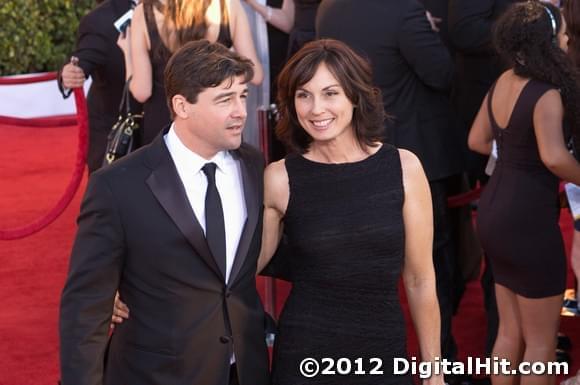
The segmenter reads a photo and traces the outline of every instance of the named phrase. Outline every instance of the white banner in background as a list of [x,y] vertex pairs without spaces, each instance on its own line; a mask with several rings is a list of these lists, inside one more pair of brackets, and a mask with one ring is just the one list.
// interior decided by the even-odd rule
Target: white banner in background
[[[28,118],[45,117],[63,115],[70,115],[76,113],[74,98],[72,95],[67,99],[63,99],[62,95],[59,90],[56,80],[43,82],[18,85],[0,85],[0,115],[5,116],[21,118]],[[86,95],[91,82],[90,78],[85,83],[84,87]],[[15,75],[14,77],[22,77],[37,76],[42,74]]]

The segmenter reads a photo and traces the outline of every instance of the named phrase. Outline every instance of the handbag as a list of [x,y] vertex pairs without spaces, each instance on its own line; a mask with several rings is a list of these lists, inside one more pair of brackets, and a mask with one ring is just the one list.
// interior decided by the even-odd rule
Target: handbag
[[107,144],[104,158],[103,165],[108,165],[132,151],[136,146],[135,139],[136,131],[140,127],[143,114],[132,114],[130,104],[129,86],[131,79],[130,77],[125,84],[121,101],[119,108],[119,116],[116,122],[111,129],[107,139]]

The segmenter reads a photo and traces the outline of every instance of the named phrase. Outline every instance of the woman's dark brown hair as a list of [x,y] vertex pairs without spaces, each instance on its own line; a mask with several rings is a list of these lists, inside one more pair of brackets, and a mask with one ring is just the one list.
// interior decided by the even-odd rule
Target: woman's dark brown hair
[[297,88],[309,82],[314,76],[320,65],[324,64],[337,80],[343,89],[347,97],[354,106],[352,125],[355,136],[362,148],[371,147],[384,136],[384,123],[385,117],[380,90],[373,86],[371,65],[343,43],[329,38],[308,43],[299,50],[288,62],[282,70],[278,78],[278,93],[277,97],[280,111],[280,119],[276,128],[276,134],[289,150],[302,153],[307,151],[312,139],[301,126],[298,120],[295,107],[295,95]]
[[536,0],[531,0],[526,2],[513,4],[502,16],[498,21],[495,28],[494,41],[498,51],[513,67],[514,73],[519,76],[538,80],[550,83],[560,90],[565,111],[565,117],[571,129],[567,136],[571,134],[576,138],[580,138],[580,83],[577,69],[563,50],[558,47],[557,35],[561,28],[562,24],[561,14],[558,8],[549,3],[542,3]]

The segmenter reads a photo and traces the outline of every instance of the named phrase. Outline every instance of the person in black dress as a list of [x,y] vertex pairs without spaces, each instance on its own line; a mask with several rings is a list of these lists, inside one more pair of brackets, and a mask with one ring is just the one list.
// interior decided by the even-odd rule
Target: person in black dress
[[92,83],[87,98],[89,121],[89,142],[87,163],[90,174],[102,166],[106,148],[108,134],[118,117],[120,103],[125,81],[125,68],[123,54],[116,44],[119,33],[112,24],[132,7],[132,0],[105,0],[89,13],[81,19],[77,34],[76,48],[71,55],[78,58],[78,64],[68,63],[59,71],[58,84],[59,88],[65,98],[69,96],[72,88],[82,87],[87,78],[91,75]]
[[[440,322],[432,257],[433,221],[428,183],[418,158],[412,153],[381,142],[384,114],[380,91],[372,85],[371,66],[343,43],[332,40],[321,40],[308,43],[293,56],[281,72],[278,83],[278,97],[282,118],[277,128],[280,139],[295,151],[284,159],[270,164],[265,173],[264,222],[262,249],[258,263],[258,272],[268,264],[284,231],[292,251],[286,258],[291,266],[293,286],[280,317],[273,357],[272,384],[277,385],[318,384],[412,384],[410,375],[393,375],[393,357],[406,357],[406,331],[398,293],[399,277],[403,277],[411,312],[419,340],[422,360],[431,361],[440,356]],[[354,368],[349,375],[322,375],[307,379],[299,373],[299,363],[306,357],[350,360]],[[371,375],[371,358],[381,358],[383,375]],[[443,384],[442,375],[424,380],[424,384]],[[365,370],[367,375],[353,375],[356,369]]]
[[[120,39],[119,44],[124,51],[128,77],[132,75],[130,86],[131,93],[139,101],[144,103],[144,115],[142,144],[149,144],[164,126],[170,123],[169,111],[166,104],[163,80],[163,73],[167,62],[172,53],[188,41],[202,39],[219,42],[228,47],[232,47],[240,54],[250,59],[254,65],[254,77],[251,82],[258,85],[263,77],[262,67],[257,57],[247,18],[239,0],[215,0],[204,2],[204,6],[199,6],[198,2],[179,2],[175,0],[145,0],[142,4],[136,7],[132,22],[130,43],[125,39]],[[177,15],[189,14],[191,18],[185,21]]]
[[[487,94],[471,129],[468,145],[472,150],[489,155],[494,139],[498,147],[498,160],[494,171],[481,197],[478,213],[478,230],[483,247],[489,258],[495,280],[496,296],[499,314],[499,329],[492,356],[506,359],[516,366],[520,361],[535,362],[554,361],[560,310],[566,277],[566,260],[559,222],[558,186],[560,178],[578,184],[580,180],[580,165],[567,150],[562,118],[566,115],[570,128],[577,133],[579,104],[578,80],[564,51],[566,45],[565,24],[558,9],[552,5],[529,1],[525,3],[512,5],[497,22],[495,38],[498,51],[511,65],[511,69],[503,73]],[[492,384],[553,384],[554,379],[546,375],[527,377],[511,376],[492,376]]]

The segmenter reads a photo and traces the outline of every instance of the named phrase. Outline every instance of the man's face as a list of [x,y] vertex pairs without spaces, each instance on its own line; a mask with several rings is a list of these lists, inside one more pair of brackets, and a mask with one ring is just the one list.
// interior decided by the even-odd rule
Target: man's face
[[227,79],[216,87],[208,88],[198,94],[197,102],[193,104],[189,103],[185,105],[188,117],[183,120],[186,136],[192,139],[191,143],[195,143],[193,150],[208,160],[220,151],[237,149],[241,145],[242,139],[242,133],[247,115],[246,102],[248,91],[247,85],[243,81],[243,76]]

